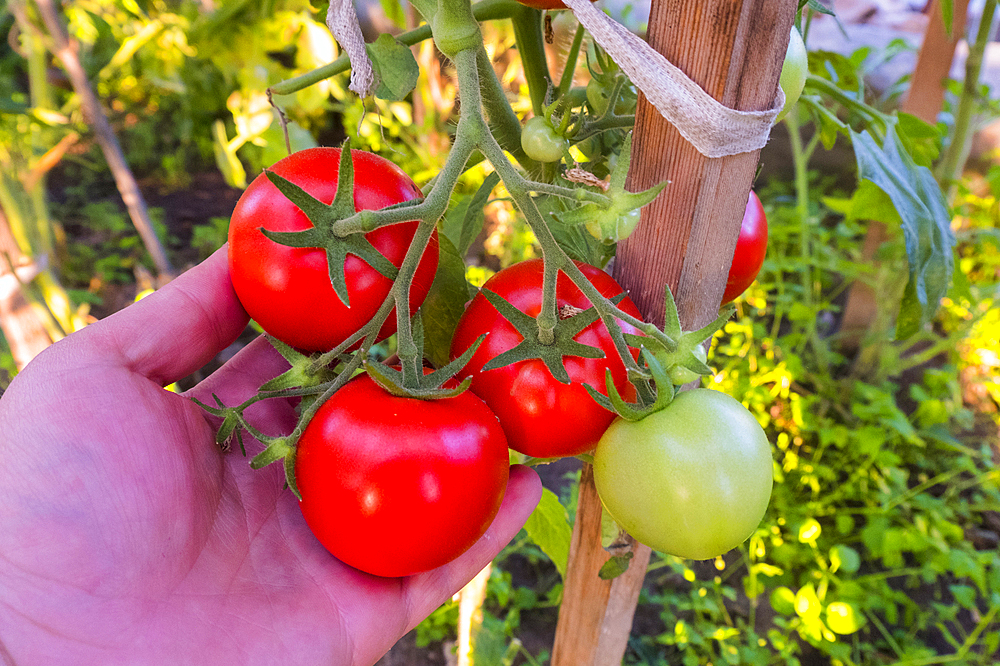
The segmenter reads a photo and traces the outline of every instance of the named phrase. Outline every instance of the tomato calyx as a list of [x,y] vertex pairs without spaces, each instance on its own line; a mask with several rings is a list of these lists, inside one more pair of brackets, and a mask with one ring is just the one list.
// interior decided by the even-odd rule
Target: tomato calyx
[[294,248],[318,248],[326,251],[331,283],[335,292],[345,306],[350,306],[345,267],[345,261],[349,254],[357,257],[388,279],[394,280],[398,274],[398,268],[375,248],[361,232],[342,233],[334,224],[357,214],[353,199],[354,181],[354,170],[350,152],[349,141],[345,141],[340,157],[336,196],[331,204],[325,204],[294,183],[270,170],[263,171],[270,182],[305,214],[313,226],[303,231],[277,232],[261,227],[260,232],[274,242]]
[[439,399],[455,397],[468,389],[471,383],[471,378],[467,377],[453,387],[446,385],[469,361],[487,336],[482,335],[460,356],[438,369],[428,372],[422,367],[421,361],[424,356],[424,335],[422,317],[419,310],[412,320],[411,331],[416,353],[404,360],[400,368],[390,366],[384,363],[371,359],[363,361],[362,366],[376,384],[392,396],[422,399]]
[[607,244],[615,243],[628,237],[636,227],[639,221],[639,210],[653,201],[667,185],[665,181],[641,192],[631,193],[624,188],[631,161],[631,147],[632,135],[630,131],[623,144],[620,156],[611,173],[606,187],[600,186],[608,200],[608,204],[588,203],[562,213],[554,214],[563,224],[584,226],[592,236]]
[[[640,347],[640,372],[630,373],[630,379],[636,389],[637,401],[633,403],[623,399],[615,387],[609,375],[606,379],[607,397],[588,385],[588,391],[594,400],[629,421],[638,421],[667,407],[676,395],[675,384],[687,383],[698,377],[712,373],[711,369],[703,359],[703,344],[722,328],[735,312],[735,307],[730,305],[722,308],[717,318],[709,324],[695,331],[686,332],[682,330],[677,307],[668,285],[665,289],[665,322],[662,336],[625,336],[630,345]],[[680,370],[686,370],[694,376],[688,376]],[[679,378],[685,381],[674,381]]]
[[[565,318],[559,316],[552,331],[554,340],[547,344],[541,341],[537,319],[526,314],[496,293],[484,288],[481,292],[497,310],[517,331],[524,338],[519,344],[488,361],[482,368],[483,372],[530,359],[539,359],[544,363],[554,378],[565,385],[572,383],[563,361],[564,356],[573,356],[596,359],[604,358],[605,354],[600,349],[577,342],[573,338],[600,318],[595,307],[591,307]],[[624,298],[623,294],[611,300],[616,302]]]

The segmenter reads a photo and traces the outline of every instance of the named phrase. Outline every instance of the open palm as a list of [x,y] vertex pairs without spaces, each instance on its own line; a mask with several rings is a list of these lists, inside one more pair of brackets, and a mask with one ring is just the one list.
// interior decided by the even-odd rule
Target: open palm
[[[230,285],[224,250],[153,295],[51,347],[28,365],[0,400],[0,660],[11,663],[372,664],[394,642],[475,575],[517,532],[539,499],[540,485],[534,472],[514,467],[502,509],[488,532],[464,556],[439,569],[409,578],[385,579],[367,575],[338,562],[311,535],[278,465],[254,472],[240,453],[222,453],[215,444],[213,425],[191,400],[161,388],[201,367],[236,338],[248,320]],[[214,392],[228,405],[241,401],[288,366],[263,340],[256,340],[188,394],[209,402]],[[273,400],[255,404],[247,413],[259,429],[272,435],[291,430],[295,415],[289,403]]]

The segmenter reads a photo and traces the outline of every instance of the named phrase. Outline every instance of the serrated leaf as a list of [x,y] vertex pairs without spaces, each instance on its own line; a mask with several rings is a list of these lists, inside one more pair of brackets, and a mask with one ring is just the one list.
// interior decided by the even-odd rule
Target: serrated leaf
[[903,147],[894,130],[890,128],[881,148],[868,132],[852,133],[860,179],[870,181],[881,189],[891,200],[901,220],[909,265],[909,280],[906,286],[897,321],[896,338],[904,339],[916,332],[933,317],[949,286],[954,265],[953,251],[955,238],[950,225],[951,219],[946,201],[939,185],[928,168],[916,165]]
[[568,521],[566,510],[559,501],[558,497],[549,489],[543,488],[541,499],[524,526],[527,535],[551,560],[562,577],[565,577],[572,531]]
[[415,88],[419,75],[419,67],[410,49],[387,33],[383,33],[374,42],[364,45],[380,81],[374,93],[377,98],[389,101],[402,101]]
[[439,260],[436,274],[430,290],[421,307],[421,313],[424,330],[424,353],[426,358],[437,367],[447,364],[449,360],[451,340],[458,322],[472,294],[465,278],[465,265],[462,257],[446,236],[439,234]]

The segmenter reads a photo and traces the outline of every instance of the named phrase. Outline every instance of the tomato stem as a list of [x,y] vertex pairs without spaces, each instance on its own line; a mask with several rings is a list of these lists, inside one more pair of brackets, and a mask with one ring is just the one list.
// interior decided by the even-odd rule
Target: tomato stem
[[547,61],[542,26],[542,11],[524,6],[520,6],[511,16],[512,24],[525,78],[527,82],[534,115],[539,116],[543,114],[545,101],[552,83]]

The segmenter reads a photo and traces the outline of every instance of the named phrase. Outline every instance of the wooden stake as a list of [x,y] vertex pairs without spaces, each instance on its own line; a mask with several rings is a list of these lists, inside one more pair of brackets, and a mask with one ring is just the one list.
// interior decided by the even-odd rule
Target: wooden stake
[[[664,285],[669,284],[675,295],[683,326],[690,331],[716,318],[758,158],[757,152],[710,160],[699,153],[640,96],[628,188],[634,192],[666,180],[671,182],[660,197],[643,211],[640,226],[631,238],[619,245],[614,273],[648,321],[663,322]],[[740,110],[764,110],[772,107],[797,0],[653,0],[649,22],[648,42],[718,100]],[[650,553],[648,547],[637,545],[629,571],[610,582],[599,580],[597,572],[608,556],[600,545],[600,505],[590,468],[585,465],[581,480],[580,497],[551,666],[605,666],[621,663]]]

